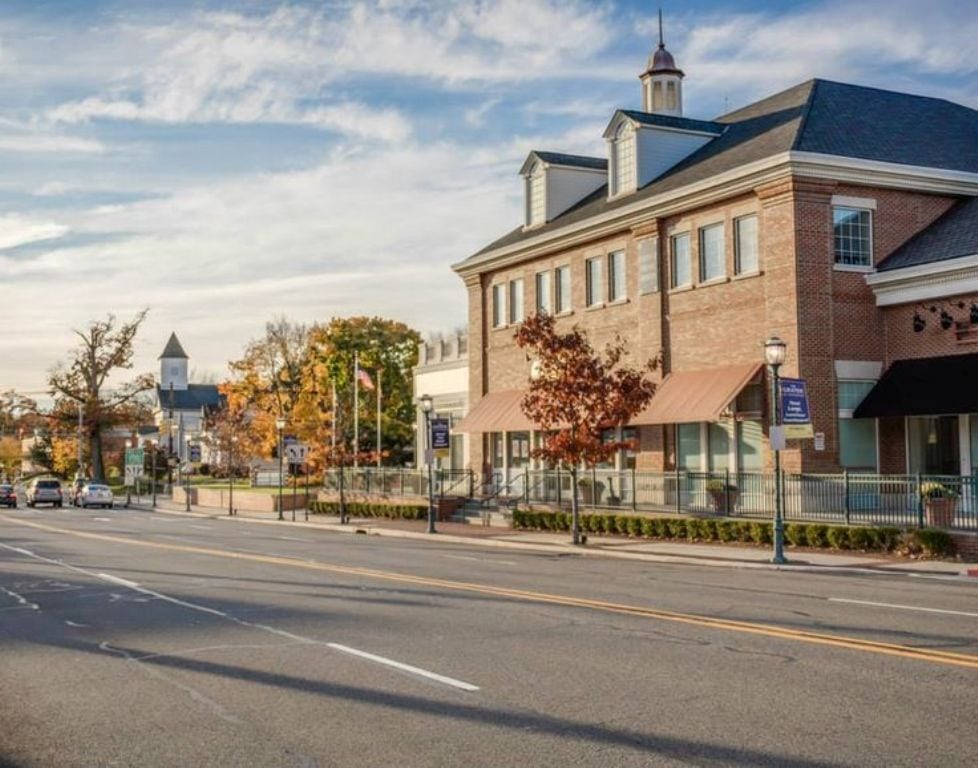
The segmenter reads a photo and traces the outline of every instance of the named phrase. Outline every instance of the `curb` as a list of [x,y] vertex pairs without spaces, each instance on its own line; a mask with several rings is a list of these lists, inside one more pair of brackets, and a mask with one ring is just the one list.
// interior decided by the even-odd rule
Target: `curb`
[[[803,562],[780,564],[756,561],[712,558],[702,556],[631,552],[558,543],[533,543],[498,540],[439,533],[435,535],[438,541],[462,545],[584,557],[601,557],[638,562],[660,563],[753,570],[874,575],[896,575],[951,580],[978,578],[978,566],[957,572],[904,568],[897,565],[887,567],[820,565]],[[227,522],[245,522],[263,525],[277,525],[286,521],[290,526],[343,534],[361,534],[418,540],[431,540],[431,534],[387,528],[365,524],[312,523],[301,520],[284,520],[255,518],[160,508],[154,509],[140,505],[133,505],[129,509],[202,519],[223,520]]]

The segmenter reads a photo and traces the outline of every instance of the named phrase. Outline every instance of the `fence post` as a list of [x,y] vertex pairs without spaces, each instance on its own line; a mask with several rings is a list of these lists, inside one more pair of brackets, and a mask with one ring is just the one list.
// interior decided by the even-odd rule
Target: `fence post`
[[633,512],[637,511],[637,485],[636,478],[637,476],[636,469],[633,465],[631,468],[631,480],[632,510]]
[[724,516],[730,516],[731,511],[730,506],[730,475],[729,468],[725,468],[724,473]]
[[917,502],[917,507],[918,527],[922,529],[925,525],[924,518],[924,508],[923,499],[921,495],[921,476],[919,472],[915,476],[915,494]]
[[529,503],[529,470],[525,468],[524,472],[523,491],[524,503],[528,505]]
[[844,517],[846,525],[850,525],[851,521],[850,488],[850,483],[848,470],[844,468],[843,473],[844,495]]
[[561,481],[560,466],[558,463],[556,471],[556,499],[559,510],[561,503]]
[[439,469],[436,476],[438,485],[439,494],[439,498],[444,499],[445,481],[445,469]]
[[468,498],[474,498],[474,471],[468,468]]
[[675,489],[676,499],[675,504],[677,513],[681,513],[681,505],[680,468],[677,461],[675,472]]

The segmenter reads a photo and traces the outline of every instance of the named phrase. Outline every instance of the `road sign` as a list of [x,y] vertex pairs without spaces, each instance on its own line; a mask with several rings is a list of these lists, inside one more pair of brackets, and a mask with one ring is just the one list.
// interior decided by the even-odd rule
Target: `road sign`
[[144,465],[144,449],[140,448],[127,448],[125,452],[125,466],[128,467],[132,466],[141,467]]
[[125,468],[125,485],[128,486],[134,485],[136,480],[144,476],[144,469],[142,465],[137,466],[127,464]]
[[785,426],[785,438],[812,438],[814,434],[812,426],[805,379],[782,378],[779,382],[780,388],[780,407],[781,413],[780,423]]
[[284,446],[284,456],[290,463],[304,463],[310,451],[310,445],[295,442]]

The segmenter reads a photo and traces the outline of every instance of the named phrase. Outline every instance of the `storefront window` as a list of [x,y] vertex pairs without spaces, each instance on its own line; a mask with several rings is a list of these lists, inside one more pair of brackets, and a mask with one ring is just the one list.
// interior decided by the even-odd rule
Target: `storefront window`
[[702,471],[701,452],[701,432],[699,423],[678,424],[676,428],[677,438],[677,455],[679,468],[690,471]]
[[877,452],[876,423],[875,419],[858,419],[840,418],[839,426],[840,464],[847,469],[870,471],[877,471]]
[[961,470],[958,422],[958,416],[939,416],[935,417],[908,417],[909,472],[933,475],[958,475]]
[[764,440],[763,430],[761,422],[757,420],[745,420],[739,422],[737,431],[738,439],[738,470],[744,472],[758,472],[762,470],[763,466],[762,452]]
[[492,453],[493,459],[492,464],[495,469],[502,469],[504,464],[503,435],[500,433],[494,433],[491,435],[492,449]]
[[624,469],[635,469],[636,465],[636,457],[639,444],[639,437],[637,428],[630,427],[622,429],[622,440],[631,444],[623,450],[623,461],[622,465]]
[[728,421],[709,423],[708,430],[709,449],[708,453],[709,463],[709,472],[722,472],[728,470],[730,465],[730,453],[733,424]]
[[510,469],[523,468],[529,466],[530,450],[530,432],[513,432],[508,434],[509,442],[509,461],[508,465]]

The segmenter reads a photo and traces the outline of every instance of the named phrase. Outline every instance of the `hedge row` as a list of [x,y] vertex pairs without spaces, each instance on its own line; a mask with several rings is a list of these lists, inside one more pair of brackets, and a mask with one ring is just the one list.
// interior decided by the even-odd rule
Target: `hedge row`
[[[740,542],[766,545],[772,543],[773,523],[761,521],[700,518],[649,517],[609,514],[582,514],[580,520],[581,530],[587,532],[623,535],[637,538],[700,541]],[[953,541],[946,531],[936,529],[904,530],[894,527],[851,527],[809,523],[786,523],[785,540],[789,545],[842,550],[895,552],[936,556],[954,555]],[[564,512],[513,510],[513,526],[517,528],[558,531],[570,531],[572,514]]]
[[[351,517],[375,517],[379,518],[419,520],[426,519],[428,514],[428,505],[371,503],[359,502],[346,502],[347,515]],[[314,514],[324,514],[338,516],[340,512],[340,505],[338,501],[313,501],[310,505],[310,511]]]

